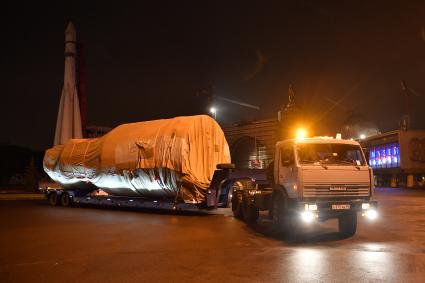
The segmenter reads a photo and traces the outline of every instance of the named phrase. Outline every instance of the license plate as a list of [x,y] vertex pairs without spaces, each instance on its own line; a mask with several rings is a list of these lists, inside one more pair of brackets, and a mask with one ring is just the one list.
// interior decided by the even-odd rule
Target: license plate
[[332,210],[345,210],[350,209],[351,205],[350,207],[350,204],[332,204]]

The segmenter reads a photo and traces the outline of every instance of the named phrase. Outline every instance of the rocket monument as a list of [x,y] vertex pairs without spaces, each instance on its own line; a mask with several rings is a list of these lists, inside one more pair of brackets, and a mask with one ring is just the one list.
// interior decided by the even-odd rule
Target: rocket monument
[[82,128],[80,108],[76,84],[76,33],[74,25],[70,22],[67,27],[65,33],[65,60],[64,81],[64,85],[62,90],[58,114],[57,118],[54,145],[63,144],[70,139],[75,138],[82,138]]

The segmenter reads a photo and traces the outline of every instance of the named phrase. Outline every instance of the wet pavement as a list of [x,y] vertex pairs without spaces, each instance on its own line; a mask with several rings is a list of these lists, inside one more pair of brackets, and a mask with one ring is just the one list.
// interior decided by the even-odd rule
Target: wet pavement
[[182,215],[138,211],[92,208],[73,208],[51,207],[42,201],[0,201],[0,282],[225,282],[425,282],[425,191],[409,191],[397,189],[379,189],[375,197],[379,202],[380,217],[373,224],[360,217],[357,234],[353,237],[345,239],[338,238],[336,221],[330,221],[305,228],[305,238],[298,241],[289,241],[273,236],[269,231],[270,223],[263,218],[258,224],[251,227],[233,218],[228,210],[222,209],[211,215],[198,214]]

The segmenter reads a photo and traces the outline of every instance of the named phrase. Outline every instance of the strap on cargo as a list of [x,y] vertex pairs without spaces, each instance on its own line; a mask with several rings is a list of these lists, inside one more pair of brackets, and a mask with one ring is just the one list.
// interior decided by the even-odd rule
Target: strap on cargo
[[87,144],[86,147],[84,154],[83,160],[83,164],[84,172],[85,180],[87,177],[86,161],[86,155],[89,147],[92,141],[91,139]]

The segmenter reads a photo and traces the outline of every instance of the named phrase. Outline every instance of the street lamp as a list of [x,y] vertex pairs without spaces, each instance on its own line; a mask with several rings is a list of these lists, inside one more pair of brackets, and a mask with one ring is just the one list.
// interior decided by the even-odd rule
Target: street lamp
[[216,111],[217,113],[216,108],[212,107],[211,107],[210,110],[210,112],[215,120],[216,120]]

